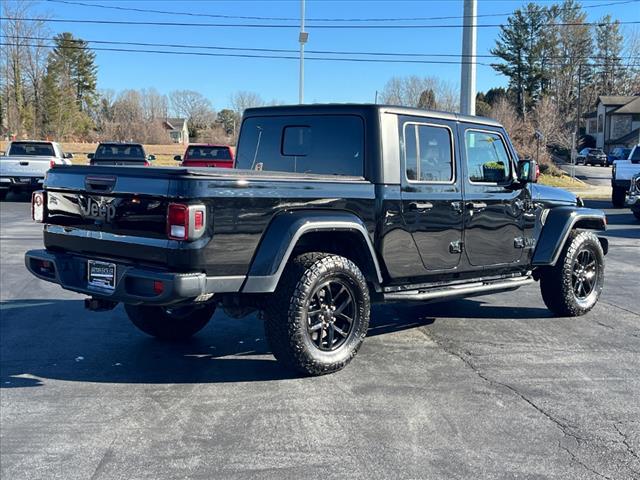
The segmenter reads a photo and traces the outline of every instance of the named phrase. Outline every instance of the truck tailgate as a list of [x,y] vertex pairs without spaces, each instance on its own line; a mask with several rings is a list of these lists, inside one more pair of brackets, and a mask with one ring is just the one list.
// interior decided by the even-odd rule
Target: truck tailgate
[[80,167],[57,167],[49,171],[45,185],[47,192],[47,216],[44,237],[46,247],[81,253],[128,259],[158,264],[167,264],[167,249],[170,245],[166,232],[167,196],[171,179],[170,175],[154,174],[147,168],[119,168],[116,173],[114,168]]
[[0,158],[0,176],[7,177],[36,177],[43,178],[50,167],[51,161],[55,161],[55,157],[18,156],[17,156],[4,156]]

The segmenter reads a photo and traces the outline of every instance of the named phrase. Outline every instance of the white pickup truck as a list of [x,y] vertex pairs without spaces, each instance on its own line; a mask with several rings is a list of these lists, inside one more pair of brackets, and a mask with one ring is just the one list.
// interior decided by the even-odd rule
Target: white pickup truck
[[611,186],[612,184],[612,203],[615,208],[624,208],[626,195],[630,188],[631,180],[636,174],[640,173],[640,144],[634,147],[626,160],[617,160],[613,163]]
[[63,152],[59,144],[55,142],[43,141],[15,141],[10,142],[4,155],[0,156],[0,200],[4,199],[9,192],[32,191],[41,188],[46,172],[55,165],[71,165],[72,154]]

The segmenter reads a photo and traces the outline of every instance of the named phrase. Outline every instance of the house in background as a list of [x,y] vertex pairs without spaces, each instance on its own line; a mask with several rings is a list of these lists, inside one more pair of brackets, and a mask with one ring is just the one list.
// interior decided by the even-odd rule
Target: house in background
[[173,143],[185,144],[189,144],[189,133],[187,124],[187,120],[182,118],[167,118],[163,123],[164,127],[166,128],[170,135],[171,139]]
[[585,115],[586,123],[585,133],[595,139],[596,147],[601,148],[608,152],[617,147],[632,147],[640,143],[640,96],[599,96],[596,111]]

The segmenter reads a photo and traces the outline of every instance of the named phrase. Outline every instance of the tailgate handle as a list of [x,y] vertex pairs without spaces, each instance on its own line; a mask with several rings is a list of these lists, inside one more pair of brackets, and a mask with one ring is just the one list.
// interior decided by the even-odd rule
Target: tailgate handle
[[86,176],[85,179],[85,189],[90,192],[101,193],[107,193],[111,192],[115,185],[116,181],[116,176]]
[[18,163],[22,166],[28,166],[29,164],[29,162],[27,161],[21,161]]

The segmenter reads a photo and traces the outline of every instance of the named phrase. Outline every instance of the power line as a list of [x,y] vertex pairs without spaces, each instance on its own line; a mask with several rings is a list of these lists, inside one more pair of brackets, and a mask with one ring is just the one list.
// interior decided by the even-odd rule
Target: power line
[[[92,40],[78,39],[68,39],[67,41],[80,43],[84,42],[92,44],[120,45],[129,46],[157,47],[180,48],[212,50],[256,52],[273,53],[297,53],[299,50],[291,49],[261,48],[249,47],[239,47],[204,45],[161,43],[133,42],[121,41]],[[470,55],[439,53],[376,52],[358,51],[309,50],[306,53],[324,55],[355,55],[393,57],[452,57],[457,58],[461,57],[476,58],[502,58],[497,55],[483,54]],[[39,37],[4,35],[0,35],[0,37],[8,39],[36,41],[55,41],[56,37]],[[568,56],[550,56],[544,58],[546,59],[607,59],[612,57],[594,55],[596,56],[589,56],[576,57]],[[614,59],[635,59],[640,60],[640,56],[618,56]]]
[[[298,56],[276,55],[264,55],[232,53],[190,52],[179,51],[138,49],[108,48],[104,47],[89,48],[96,51],[105,51],[125,53],[143,53],[208,57],[227,57],[240,58],[273,59],[298,60]],[[345,62],[372,63],[399,63],[422,64],[448,64],[455,65],[471,63],[471,61],[426,60],[402,59],[384,59],[352,58],[344,58],[322,57],[315,56],[306,58],[309,60]],[[32,47],[55,48],[57,46],[21,43],[1,42],[0,46]],[[617,67],[622,69],[636,67],[640,67],[640,63],[636,64],[629,64]],[[78,46],[68,46],[65,48],[85,50],[90,47]],[[607,66],[604,64],[576,64],[574,65],[582,65],[590,67]],[[477,65],[491,67],[492,63],[473,62]],[[549,67],[556,66],[562,66],[559,64],[548,64]]]
[[[175,22],[130,21],[112,20],[53,19],[24,17],[0,17],[0,20],[28,21],[81,24],[131,25],[169,26],[190,27],[215,27],[222,28],[226,27],[237,28],[268,28],[297,29],[300,25],[278,24],[240,23],[197,23]],[[463,28],[463,24],[450,24],[442,25],[435,24],[433,25],[307,25],[307,28],[322,29],[432,29],[455,28]],[[548,23],[543,25],[558,27],[583,26],[606,26],[610,23],[600,22],[571,22],[567,23]],[[497,24],[480,24],[476,26],[479,28],[493,28],[506,26],[506,24],[499,23]],[[620,21],[616,24],[623,25],[640,24],[640,21]]]
[[[53,3],[67,4],[71,5],[133,12],[188,16],[193,17],[250,20],[281,21],[296,21],[300,19],[291,17],[242,16],[238,15],[213,14],[190,12],[182,12],[119,6],[113,5],[107,5],[67,0],[47,0],[48,2]],[[308,21],[341,22],[385,22],[408,21],[448,20],[457,19],[465,19],[464,15],[460,16],[446,16],[379,18],[309,18]],[[558,9],[558,12],[602,7],[609,6],[615,6],[638,2],[639,0],[626,0],[620,1],[581,6],[566,7]],[[476,18],[485,17],[510,16],[514,12],[507,12],[505,13],[485,14],[475,15]]]

